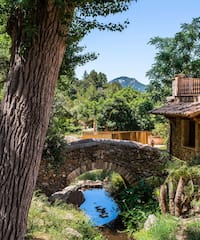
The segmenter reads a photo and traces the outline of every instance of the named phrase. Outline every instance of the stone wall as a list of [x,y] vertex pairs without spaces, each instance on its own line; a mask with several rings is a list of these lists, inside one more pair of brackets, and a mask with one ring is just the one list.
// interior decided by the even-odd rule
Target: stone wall
[[55,171],[50,167],[47,161],[42,160],[37,183],[37,187],[49,194],[62,189],[68,185],[72,181],[81,174],[88,171],[96,169],[104,169],[116,171],[127,181],[132,185],[138,177],[148,177],[162,174],[162,169],[168,158],[162,156],[161,152],[155,148],[135,142],[116,140],[94,139],[88,139],[70,143],[67,147],[65,153],[66,159],[62,165]]
[[172,155],[182,160],[188,161],[192,160],[192,159],[200,156],[200,148],[199,144],[200,144],[199,140],[200,136],[200,128],[198,123],[196,122],[196,130],[195,136],[196,134],[195,144],[195,148],[188,147],[183,145],[184,140],[183,131],[184,131],[183,126],[184,125],[180,123],[185,119],[177,118],[173,118],[175,119],[170,119],[171,127],[171,143]]

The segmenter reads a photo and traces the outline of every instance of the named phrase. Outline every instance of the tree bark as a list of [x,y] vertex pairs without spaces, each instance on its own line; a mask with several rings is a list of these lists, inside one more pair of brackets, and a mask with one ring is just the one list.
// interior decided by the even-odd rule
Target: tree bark
[[[45,0],[37,2],[43,3],[37,35],[32,42],[31,46],[28,50],[27,57],[21,57],[19,53],[20,40],[19,36],[20,32],[20,27],[18,23],[19,29],[13,28],[11,36],[13,42],[10,69],[7,80],[5,96],[0,109],[0,240],[20,240],[24,239],[28,212],[38,173],[45,135],[47,130],[56,81],[58,77],[60,66],[64,55],[66,38],[61,35],[61,31],[67,33],[69,29],[69,24],[64,27],[61,23],[60,9],[50,1]],[[68,24],[71,20],[74,8],[71,6],[67,6],[69,12],[68,17]]]
[[161,210],[162,213],[164,214],[168,212],[167,201],[167,189],[166,184],[162,184],[164,185],[161,185],[160,190],[159,203]]
[[169,202],[169,211],[171,215],[175,215],[175,206],[174,201],[175,193],[173,183],[171,180],[168,182],[168,188]]
[[183,177],[180,177],[177,188],[175,196],[175,201],[174,199],[175,205],[175,216],[179,217],[180,215],[181,217],[182,209],[182,198],[183,190],[185,185],[185,181],[184,181]]

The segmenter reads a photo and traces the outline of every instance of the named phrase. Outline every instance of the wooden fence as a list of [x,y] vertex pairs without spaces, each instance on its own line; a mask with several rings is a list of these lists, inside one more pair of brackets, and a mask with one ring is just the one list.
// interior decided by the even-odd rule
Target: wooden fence
[[80,137],[83,139],[93,138],[114,139],[125,140],[136,141],[144,144],[148,144],[148,138],[151,134],[151,132],[149,131],[109,131],[107,132],[83,132],[82,136]]

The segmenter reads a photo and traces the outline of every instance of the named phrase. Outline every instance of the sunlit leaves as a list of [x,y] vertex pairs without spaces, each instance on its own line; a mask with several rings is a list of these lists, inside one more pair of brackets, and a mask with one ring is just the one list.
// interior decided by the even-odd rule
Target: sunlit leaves
[[151,81],[148,90],[151,94],[154,90],[154,99],[158,99],[161,100],[166,97],[167,93],[169,97],[169,90],[171,89],[171,85],[172,79],[175,74],[183,73],[187,76],[196,77],[200,77],[200,18],[194,18],[190,24],[181,24],[181,31],[175,34],[174,37],[168,38],[155,37],[151,39],[149,43],[155,47],[157,51],[155,58],[155,61],[151,68],[147,73],[147,75]]

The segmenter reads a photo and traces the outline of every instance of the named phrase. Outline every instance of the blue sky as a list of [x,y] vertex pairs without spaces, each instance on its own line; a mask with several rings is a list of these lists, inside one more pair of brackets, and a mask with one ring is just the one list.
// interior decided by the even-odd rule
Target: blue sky
[[133,2],[128,12],[114,16],[108,18],[114,22],[119,22],[128,19],[130,22],[127,29],[120,33],[118,32],[107,32],[109,31],[102,32],[95,30],[85,37],[81,43],[81,45],[86,46],[86,50],[90,52],[96,52],[100,54],[97,60],[88,63],[81,67],[77,67],[76,72],[76,76],[81,79],[85,70],[89,73],[93,69],[98,72],[102,72],[106,74],[109,81],[117,77],[123,76],[134,77],[141,82],[146,84],[150,81],[145,77],[145,73],[150,69],[152,64],[153,64],[156,51],[154,47],[149,45],[148,43],[151,37],[157,36],[164,37],[172,37],[176,32],[180,31],[180,25],[183,23],[190,23],[194,17],[200,17],[200,0],[138,0],[137,3]]

